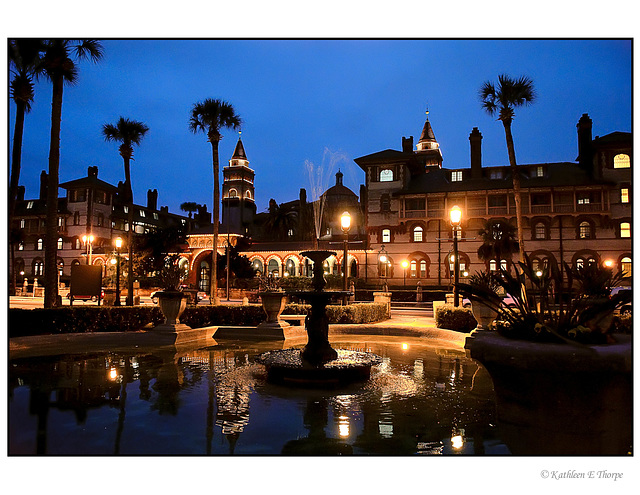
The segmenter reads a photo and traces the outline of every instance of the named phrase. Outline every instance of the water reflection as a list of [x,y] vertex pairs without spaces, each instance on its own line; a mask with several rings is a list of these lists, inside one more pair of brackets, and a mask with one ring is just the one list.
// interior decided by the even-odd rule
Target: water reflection
[[270,344],[226,345],[181,352],[168,351],[124,354],[112,353],[12,360],[9,372],[9,450],[11,454],[279,454],[295,455],[368,454],[395,455],[430,454],[501,454],[509,452],[496,435],[494,397],[489,375],[459,349],[435,349],[418,342],[392,343],[354,340],[338,343],[340,348],[374,352],[383,358],[382,364],[373,368],[370,381],[333,391],[291,389],[266,383],[264,369],[254,358]]

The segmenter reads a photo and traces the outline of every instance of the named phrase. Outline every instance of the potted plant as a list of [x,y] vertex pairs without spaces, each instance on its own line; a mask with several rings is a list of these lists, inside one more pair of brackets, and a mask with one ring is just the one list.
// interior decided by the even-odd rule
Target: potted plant
[[458,283],[458,289],[462,295],[470,300],[472,313],[478,324],[477,330],[488,330],[495,319],[502,302],[499,292],[499,284],[494,275],[490,272],[477,272],[470,276],[467,283]]
[[258,294],[261,298],[263,308],[267,316],[266,325],[283,325],[284,323],[280,322],[279,318],[286,304],[286,295],[284,291],[280,286],[280,279],[270,275],[260,277],[259,282],[259,290]]
[[170,255],[165,260],[165,262],[160,272],[159,277],[163,290],[154,293],[153,298],[157,297],[159,306],[165,318],[164,325],[175,325],[179,324],[179,318],[186,307],[188,295],[180,290],[181,285],[187,277],[188,271],[179,266],[180,255]]
[[497,309],[495,331],[474,332],[466,341],[465,347],[472,358],[480,362],[491,375],[496,393],[498,419],[502,438],[514,454],[567,455],[586,455],[627,454],[631,448],[632,400],[632,363],[630,335],[615,334],[612,319],[614,310],[629,300],[629,293],[611,296],[611,288],[620,283],[622,276],[598,263],[572,269],[565,263],[562,271],[555,266],[542,270],[535,269],[527,256],[517,265],[515,274],[501,269],[496,278],[499,288],[514,300],[512,306],[501,305],[497,307],[499,296],[493,291],[476,291],[474,297]]

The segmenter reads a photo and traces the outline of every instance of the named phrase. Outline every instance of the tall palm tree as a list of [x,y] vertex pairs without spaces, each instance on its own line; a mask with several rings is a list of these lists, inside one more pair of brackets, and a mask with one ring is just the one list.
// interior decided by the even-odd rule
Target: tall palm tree
[[213,239],[211,285],[211,294],[210,298],[211,304],[217,304],[217,249],[219,225],[220,192],[219,175],[219,157],[218,152],[219,142],[222,138],[220,131],[223,127],[238,131],[243,121],[230,103],[216,99],[205,99],[204,101],[194,104],[189,123],[189,128],[194,134],[200,131],[206,134],[212,147],[213,163],[213,178],[214,182],[213,193]]
[[484,227],[478,233],[483,242],[477,251],[479,259],[486,261],[496,260],[496,267],[499,267],[501,260],[511,256],[511,255],[519,250],[519,244],[516,238],[516,230],[513,225],[504,220],[492,219],[485,222]]
[[60,154],[60,135],[62,115],[63,87],[65,83],[70,84],[77,82],[78,76],[78,68],[75,62],[87,59],[96,62],[102,58],[103,50],[101,43],[96,40],[47,39],[45,43],[45,50],[43,58],[43,68],[45,76],[51,81],[53,87],[52,96],[52,104],[48,179],[47,194],[47,212],[46,216],[44,282],[45,291],[44,308],[54,307],[58,301],[57,270],[57,231],[59,170]]
[[[12,228],[20,176],[21,164],[21,155],[25,116],[31,109],[31,105],[34,99],[34,89],[33,78],[41,68],[40,62],[44,45],[41,39],[11,39],[8,44],[8,57],[11,71],[13,78],[10,84],[10,96],[16,105],[16,116],[14,131],[9,192],[9,209],[8,214],[10,229]],[[15,294],[17,276],[13,262],[11,263],[10,296]]]
[[188,212],[189,219],[190,218],[192,218],[192,213],[198,211],[198,207],[199,205],[195,202],[183,202],[180,206],[181,211]]
[[483,84],[478,92],[483,107],[490,116],[498,115],[498,120],[502,121],[504,127],[513,184],[516,213],[518,239],[520,260],[524,262],[524,229],[522,213],[520,177],[518,173],[511,126],[515,114],[514,108],[531,104],[536,98],[533,81],[525,75],[515,79],[503,74],[498,76],[498,86],[489,81]]
[[133,284],[134,280],[133,261],[133,199],[130,170],[130,162],[133,158],[133,145],[139,145],[149,129],[146,125],[141,122],[130,120],[121,116],[115,124],[103,124],[102,133],[106,141],[110,142],[114,141],[120,143],[119,152],[124,161],[125,181],[125,201],[128,206],[127,219],[129,228],[127,234],[128,256],[128,270],[127,287],[128,289],[126,301],[126,306],[133,306]]
[[9,61],[13,78],[10,85],[10,95],[16,106],[16,119],[14,129],[9,196],[9,220],[13,218],[19,182],[21,163],[21,154],[25,115],[30,112],[32,103],[34,99],[34,86],[33,79],[40,69],[41,55],[44,47],[42,39],[11,39],[9,43]]

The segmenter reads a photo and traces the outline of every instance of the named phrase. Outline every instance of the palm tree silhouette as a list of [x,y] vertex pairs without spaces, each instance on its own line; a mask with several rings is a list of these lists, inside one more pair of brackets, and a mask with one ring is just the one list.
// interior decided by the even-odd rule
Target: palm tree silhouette
[[139,146],[142,140],[149,129],[146,125],[141,122],[130,120],[121,116],[115,124],[103,124],[102,133],[106,141],[110,142],[114,141],[120,143],[119,151],[124,161],[125,181],[125,201],[128,205],[127,219],[129,227],[127,232],[128,260],[127,296],[126,301],[126,306],[133,306],[133,284],[134,280],[133,265],[133,200],[130,170],[130,162],[133,158],[133,145]]
[[516,228],[505,220],[492,219],[485,222],[484,227],[478,233],[483,242],[477,251],[478,257],[482,260],[487,261],[496,260],[496,266],[499,267],[502,260],[519,250],[519,244],[516,238]]
[[536,97],[532,80],[525,76],[515,79],[503,74],[498,76],[498,86],[489,81],[485,82],[480,88],[479,95],[483,107],[490,116],[498,114],[498,120],[502,121],[504,127],[513,185],[516,210],[517,228],[520,260],[524,262],[524,242],[520,177],[518,173],[513,138],[511,130],[511,126],[515,113],[513,108],[531,104]]
[[220,131],[223,128],[238,130],[243,122],[230,103],[216,99],[206,99],[193,105],[189,124],[189,128],[194,134],[200,131],[206,134],[212,147],[213,169],[213,225],[213,240],[211,278],[211,291],[210,300],[211,304],[217,304],[217,253],[219,222],[220,195],[219,174],[219,157],[218,152],[219,142],[222,138]]
[[103,48],[100,42],[96,40],[48,39],[44,41],[45,47],[43,59],[43,73],[53,85],[49,161],[49,169],[47,191],[47,209],[45,226],[45,248],[44,285],[45,291],[44,308],[52,308],[58,303],[57,266],[57,230],[59,170],[60,156],[60,137],[62,114],[63,88],[65,83],[70,84],[77,82],[78,76],[78,68],[75,62],[87,59],[96,62],[102,58]]

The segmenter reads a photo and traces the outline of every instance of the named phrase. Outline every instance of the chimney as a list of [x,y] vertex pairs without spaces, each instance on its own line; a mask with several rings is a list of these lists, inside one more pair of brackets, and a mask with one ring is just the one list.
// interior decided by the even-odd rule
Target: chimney
[[407,153],[412,153],[413,151],[413,136],[411,136],[407,138],[403,137],[402,140],[402,152]]
[[153,210],[157,210],[157,202],[158,196],[157,189],[153,189],[155,190],[148,190],[147,195],[147,206],[148,208]]
[[302,205],[304,205],[308,202],[307,201],[306,189],[301,187],[299,196],[300,200],[300,204]]
[[469,136],[470,146],[471,177],[471,178],[476,179],[482,178],[482,152],[481,148],[482,144],[482,135],[475,126]]
[[17,201],[22,201],[24,200],[25,192],[25,186],[18,186],[17,193]]
[[161,206],[160,211],[160,212],[164,213],[168,213],[168,206]]
[[39,199],[45,200],[47,197],[47,188],[48,176],[46,172],[42,170],[40,178],[40,192]]
[[98,173],[98,167],[96,166],[92,166],[88,167],[88,177],[96,177],[97,179]]
[[592,121],[586,113],[582,115],[577,125],[578,141],[578,155],[577,160],[580,168],[590,173],[593,173],[593,166],[592,131]]

